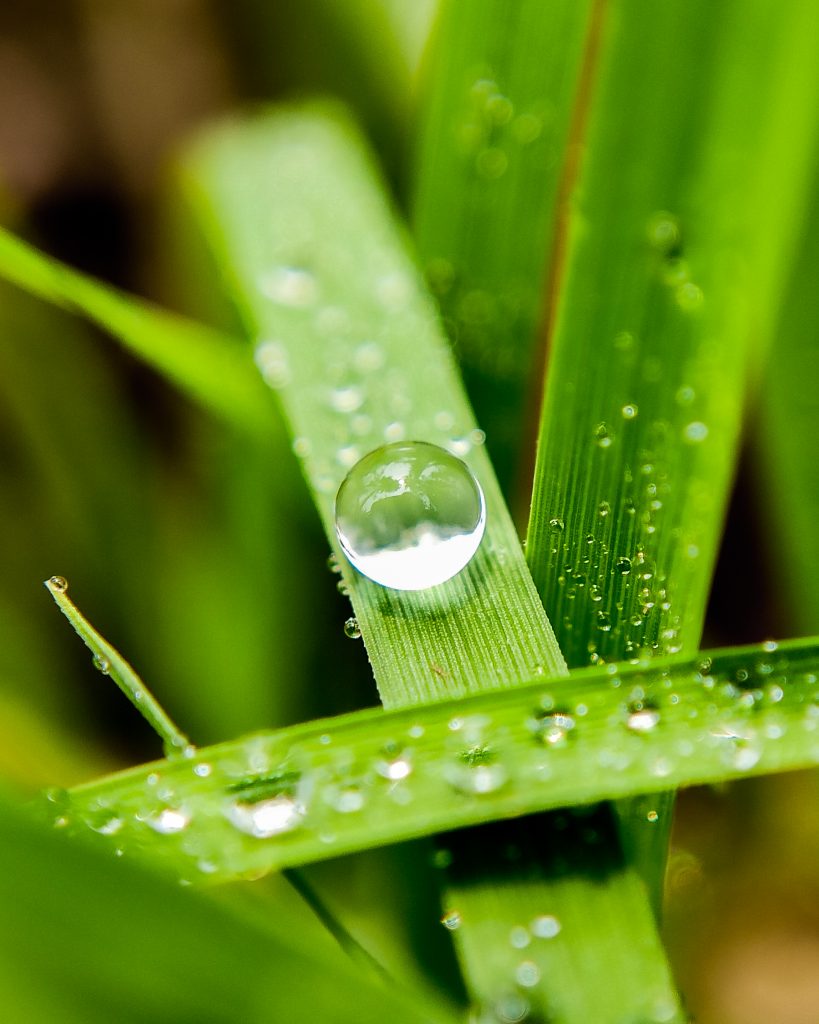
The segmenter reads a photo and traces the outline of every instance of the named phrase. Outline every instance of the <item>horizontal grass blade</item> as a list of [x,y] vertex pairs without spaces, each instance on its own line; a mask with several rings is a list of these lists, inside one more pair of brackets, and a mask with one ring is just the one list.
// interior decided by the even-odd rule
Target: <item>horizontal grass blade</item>
[[[103,843],[129,857],[146,857],[189,881],[204,884],[299,864],[495,819],[696,784],[709,784],[819,764],[819,643],[817,639],[715,651],[693,660],[676,658],[572,672],[571,678],[536,679],[519,688],[388,713],[373,710],[273,731],[197,751],[195,757],[154,763],[74,788],[54,810],[70,831],[101,833]],[[484,760],[469,760],[477,743],[488,752]]]

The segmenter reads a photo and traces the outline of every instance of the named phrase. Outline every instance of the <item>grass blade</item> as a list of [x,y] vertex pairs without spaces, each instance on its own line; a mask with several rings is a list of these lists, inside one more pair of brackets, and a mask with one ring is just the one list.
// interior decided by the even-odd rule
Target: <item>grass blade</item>
[[[487,532],[479,552],[461,575],[433,590],[412,593],[387,590],[353,572],[333,541],[384,703],[391,707],[466,694],[488,685],[512,685],[539,666],[553,674],[563,665],[541,605],[533,590],[519,544],[428,299],[376,183],[375,173],[348,123],[309,108],[227,125],[203,139],[187,160],[181,180],[188,201],[207,228],[251,333],[258,338],[257,359],[279,392],[306,477],[329,538],[334,538],[333,497],[350,466],[367,452],[388,440],[426,440],[459,453],[482,484],[487,503]],[[259,231],[261,202],[265,202],[265,222],[277,225],[276,233]],[[337,397],[342,390],[357,406],[351,412]]]
[[193,398],[218,415],[246,429],[267,431],[273,414],[269,400],[245,351],[233,340],[215,331],[161,310],[132,296],[128,296],[41,253],[0,227],[0,276],[28,292],[69,311],[79,313],[109,332],[137,356],[155,368]]
[[[814,639],[712,652],[697,659],[655,659],[644,664],[574,671],[568,688],[563,678],[534,680],[519,688],[392,712],[372,710],[254,735],[245,739],[198,750],[194,758],[157,762],[76,787],[55,812],[81,834],[91,829],[107,837],[101,841],[130,855],[145,857],[200,885],[312,861],[486,821],[661,790],[808,767],[819,763],[819,642]],[[491,755],[478,763],[463,755],[473,750],[476,732]],[[657,814],[650,814],[648,828],[657,825]]]
[[469,4],[448,1],[443,6],[419,145],[418,172],[413,205],[414,237],[461,366],[467,391],[486,430],[494,465],[507,492],[515,476],[538,358],[536,347],[561,179],[592,2],[565,0],[545,5],[535,0],[523,0],[511,7],[500,0],[478,0]]

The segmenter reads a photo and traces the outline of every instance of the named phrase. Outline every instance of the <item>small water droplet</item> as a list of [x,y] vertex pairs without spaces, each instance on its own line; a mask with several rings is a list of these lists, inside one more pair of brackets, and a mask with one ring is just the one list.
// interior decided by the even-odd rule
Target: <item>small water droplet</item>
[[227,816],[233,825],[241,831],[256,838],[267,838],[291,831],[301,824],[305,815],[305,807],[290,795],[282,794],[271,798],[253,802],[239,800],[229,806]]
[[146,818],[146,823],[159,834],[174,834],[183,831],[188,825],[191,819],[189,814],[184,809],[167,807],[162,809],[157,815]]
[[462,916],[460,911],[456,909],[448,909],[442,916],[440,921],[447,930],[454,931],[461,927],[462,923]]
[[333,552],[328,556],[327,563],[327,567],[331,573],[338,574],[342,573],[341,566],[337,557]]
[[351,639],[359,639],[361,636],[361,630],[358,622],[355,617],[349,617],[344,624],[344,632],[347,637]]
[[773,653],[778,649],[778,645],[777,641],[773,640],[767,640],[762,643],[762,650],[769,653]]
[[598,447],[605,449],[611,446],[613,439],[606,422],[600,422],[594,429],[593,434],[594,440]]
[[551,531],[555,533],[560,533],[564,531],[565,527],[564,521],[561,518],[555,517],[549,520],[549,526]]
[[658,724],[660,720],[660,711],[653,704],[643,701],[634,701],[629,705],[626,723],[627,728],[632,732],[644,734],[651,732]]
[[515,976],[517,983],[524,987],[534,987],[539,983],[541,975],[538,965],[533,961],[529,960],[525,960],[518,965],[515,971]]
[[53,590],[59,593],[65,593],[68,589],[68,581],[63,576],[55,575],[49,578],[48,583]]
[[704,295],[702,289],[691,281],[687,281],[678,286],[675,292],[675,297],[678,305],[684,312],[694,312],[700,309],[704,301]]
[[700,421],[695,421],[686,425],[683,431],[683,439],[689,443],[698,443],[704,440],[708,435],[708,428],[706,424]]
[[379,369],[384,365],[385,357],[383,350],[376,342],[365,342],[356,349],[353,358],[354,365],[360,372],[367,373],[375,371]]
[[318,295],[318,287],[314,275],[306,268],[291,266],[279,266],[262,275],[259,281],[259,290],[266,296],[279,304],[296,308],[306,308],[314,303]]
[[394,421],[387,424],[383,431],[383,435],[386,441],[392,443],[404,440],[406,433],[406,429],[403,423],[398,421]]
[[335,810],[344,814],[356,813],[364,807],[366,802],[366,794],[360,786],[353,784],[330,788],[326,792],[326,799]]
[[569,735],[576,725],[575,718],[567,712],[558,710],[550,710],[545,712],[539,711],[531,722],[531,729],[539,741],[549,746],[562,746],[567,740]]
[[602,518],[606,517],[610,514],[611,510],[611,504],[607,501],[602,501],[598,506],[598,515]]
[[108,674],[110,670],[110,663],[109,659],[102,655],[95,653],[92,658],[93,667],[104,675]]
[[407,752],[396,744],[392,743],[386,745],[383,749],[380,757],[375,764],[375,769],[378,775],[389,781],[395,782],[402,781],[411,775],[413,768],[412,762]]
[[375,286],[376,296],[383,307],[390,312],[395,313],[401,312],[407,305],[412,295],[412,281],[408,275],[402,271],[396,271],[384,275],[377,280]]
[[631,420],[637,417],[638,413],[638,407],[634,404],[630,403],[623,406],[621,410],[621,413],[624,419]]
[[659,815],[656,810],[652,809],[646,813],[646,818],[649,823],[656,823],[659,819]]
[[615,564],[615,571],[620,575],[624,576],[630,574],[632,566],[631,560],[626,557],[620,557]]
[[447,780],[457,791],[467,794],[483,795],[493,793],[502,788],[508,780],[507,771],[499,761],[496,753],[490,748],[483,746],[476,746],[458,754],[453,764],[444,770]]
[[479,175],[488,180],[496,180],[503,176],[508,166],[508,158],[505,152],[497,147],[487,147],[479,152],[476,158],[476,169]]
[[442,448],[423,442],[406,442],[387,445],[368,454],[352,468],[340,487],[336,500],[335,518],[338,537],[346,556],[359,572],[385,587],[401,590],[421,590],[441,583],[459,573],[472,559],[483,537],[485,525],[485,504],[480,485],[465,464]]
[[531,922],[530,929],[533,935],[538,938],[549,939],[556,937],[561,932],[561,924],[557,917],[553,915],[540,915]]
[[522,926],[516,926],[511,929],[509,941],[513,948],[520,949],[526,948],[531,942],[531,936],[528,930]]
[[293,440],[292,447],[293,452],[300,458],[306,458],[312,453],[312,445],[309,439],[305,437],[298,437]]
[[650,217],[647,227],[647,235],[650,245],[664,255],[670,254],[678,248],[680,240],[680,229],[678,220],[674,215],[665,211],[658,211]]
[[194,774],[201,778],[208,778],[212,773],[212,766],[205,762],[196,764],[193,769]]
[[340,413],[350,413],[356,411],[362,404],[364,400],[364,395],[362,389],[355,385],[349,385],[333,389],[330,393],[330,404],[333,410]]
[[611,631],[612,625],[610,616],[605,611],[597,611],[597,628],[602,631],[607,632]]
[[287,352],[285,346],[277,341],[267,340],[259,343],[255,348],[254,359],[266,383],[271,387],[277,389],[285,387],[290,382],[291,374]]

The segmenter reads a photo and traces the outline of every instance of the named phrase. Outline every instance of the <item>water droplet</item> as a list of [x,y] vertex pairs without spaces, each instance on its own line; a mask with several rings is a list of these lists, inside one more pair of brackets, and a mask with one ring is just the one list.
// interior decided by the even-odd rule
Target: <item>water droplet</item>
[[594,429],[593,434],[594,440],[598,447],[605,449],[611,446],[613,439],[606,423],[601,421]]
[[576,723],[573,716],[564,711],[551,710],[547,712],[538,712],[532,721],[531,728],[539,741],[549,746],[559,746],[565,743],[570,733],[575,727]]
[[526,948],[531,943],[531,936],[528,930],[524,927],[520,926],[516,926],[511,929],[509,941],[513,948],[520,949]]
[[565,522],[560,518],[557,517],[550,519],[549,524],[550,530],[555,533],[560,533],[564,531],[565,527]]
[[492,749],[484,746],[476,746],[457,755],[454,764],[445,769],[446,780],[457,790],[462,793],[480,795],[494,793],[503,787],[508,779],[507,771],[498,760],[497,755]]
[[393,313],[401,312],[407,305],[412,295],[412,280],[401,270],[381,276],[375,284],[376,296],[383,307]]
[[690,281],[686,281],[676,289],[675,296],[678,305],[684,312],[695,312],[703,305],[704,297],[702,289],[694,283]]
[[293,440],[292,447],[294,454],[301,458],[305,458],[309,456],[312,450],[312,445],[309,439],[305,437],[298,437]]
[[57,575],[53,575],[48,582],[49,586],[55,591],[59,593],[65,593],[68,589],[68,582],[64,577]]
[[406,428],[402,422],[394,421],[387,424],[383,432],[385,440],[389,442],[396,442],[401,441],[405,438]]
[[621,412],[624,419],[631,420],[637,417],[638,413],[638,407],[634,404],[629,403],[622,407]]
[[485,504],[480,485],[465,464],[440,447],[423,442],[406,442],[387,445],[368,454],[353,467],[341,485],[336,500],[335,518],[338,537],[346,556],[357,570],[380,585],[400,590],[420,590],[442,583],[457,574],[470,562],[480,543],[485,529]]
[[394,743],[389,743],[382,749],[381,756],[375,763],[375,770],[379,776],[393,782],[402,781],[411,775],[413,768],[412,762],[407,752]]
[[510,993],[504,995],[496,1002],[494,1013],[494,1019],[504,1024],[521,1024],[528,1016],[531,1008],[529,1002],[518,993]]
[[462,923],[462,914],[456,909],[450,909],[443,914],[440,921],[448,931],[454,931],[461,927]]
[[762,650],[769,653],[775,652],[778,648],[778,643],[774,640],[767,640],[762,643]]
[[329,788],[326,792],[326,799],[335,810],[343,814],[355,813],[361,810],[366,802],[366,795],[363,789],[357,785],[347,785],[334,788]]
[[194,766],[193,771],[198,777],[205,778],[210,776],[212,772],[212,766],[205,761]]
[[627,575],[631,572],[632,564],[630,559],[626,557],[620,557],[615,564],[615,571],[619,574],[624,576]]
[[602,631],[607,632],[611,631],[612,625],[610,616],[605,611],[597,611],[597,628]]
[[487,147],[479,152],[476,159],[476,169],[479,175],[488,180],[495,180],[503,176],[508,166],[508,158],[505,152],[497,147]]
[[658,211],[650,218],[647,227],[647,237],[652,247],[665,255],[672,253],[678,248],[680,240],[680,228],[676,216],[665,211]]
[[305,815],[305,807],[290,795],[282,794],[271,798],[253,802],[239,800],[232,804],[227,811],[227,816],[233,825],[241,831],[256,838],[267,838],[291,831],[301,824]]
[[172,808],[168,807],[163,809],[156,815],[145,819],[146,823],[159,834],[174,834],[183,831],[190,822],[190,815],[185,811],[179,808]]
[[385,357],[383,350],[376,342],[365,342],[356,349],[353,358],[355,368],[364,373],[376,371],[384,365]]
[[347,637],[351,639],[359,639],[361,636],[361,630],[358,622],[355,617],[349,617],[344,624],[344,632]]
[[540,915],[531,922],[530,929],[533,935],[538,938],[549,939],[556,937],[561,932],[561,922],[553,915]]
[[254,359],[266,383],[271,387],[277,389],[283,388],[290,382],[291,374],[287,352],[283,344],[277,341],[267,340],[259,343],[255,348]]
[[357,463],[360,459],[360,451],[358,447],[354,445],[349,445],[341,448],[337,451],[336,460],[341,466],[348,469]]
[[641,701],[636,701],[629,704],[626,726],[632,732],[645,734],[652,731],[658,724],[660,720],[660,712],[652,703]]
[[106,676],[110,670],[110,663],[109,659],[99,654],[95,653],[92,658],[93,667]]
[[607,501],[602,501],[598,507],[598,515],[602,518],[606,517],[610,514],[611,510],[611,504]]
[[707,425],[699,421],[695,421],[687,424],[683,431],[683,439],[689,443],[698,443],[704,440],[708,434],[708,429]]
[[537,964],[533,961],[529,960],[525,960],[518,965],[515,971],[515,976],[517,983],[524,987],[532,987],[537,985],[540,981],[541,973]]
[[331,573],[338,574],[342,573],[341,566],[337,557],[333,552],[328,556],[327,563],[327,567]]
[[318,294],[318,286],[313,274],[305,268],[290,266],[279,266],[261,276],[259,283],[259,289],[265,296],[282,305],[299,308],[304,308],[314,304]]
[[656,823],[659,819],[659,815],[657,811],[652,809],[647,812],[646,818],[649,823]]
[[330,394],[330,405],[336,412],[343,413],[350,413],[355,411],[363,404],[364,396],[362,389],[354,384],[334,389]]
[[696,396],[693,388],[684,384],[677,391],[675,397],[676,403],[682,406],[691,404]]
[[486,439],[486,434],[481,428],[475,428],[469,432],[468,439],[471,444],[478,447],[484,444]]
[[542,132],[542,122],[540,118],[531,114],[522,114],[515,118],[511,126],[511,132],[515,139],[522,144],[526,145],[536,140]]

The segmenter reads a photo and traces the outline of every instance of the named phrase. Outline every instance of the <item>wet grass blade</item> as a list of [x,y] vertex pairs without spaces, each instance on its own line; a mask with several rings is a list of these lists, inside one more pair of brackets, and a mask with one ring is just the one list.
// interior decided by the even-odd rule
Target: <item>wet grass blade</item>
[[[737,452],[750,341],[770,332],[802,212],[817,124],[816,24],[810,4],[795,2],[775,11],[768,4],[661,4],[649,8],[612,1],[605,9],[597,72],[577,180],[563,228],[565,251],[549,341],[551,349],[527,547],[529,564],[570,666],[649,653],[692,651],[697,647]],[[659,892],[663,829],[656,829],[657,845],[644,848],[645,870]],[[635,820],[630,839],[642,850],[645,827]]]
[[465,385],[487,435],[489,450],[507,494],[522,456],[525,427],[540,358],[537,343],[561,182],[592,7],[590,0],[562,0],[547,6],[535,0],[522,0],[511,7],[500,0],[480,0],[467,4],[444,2],[437,29],[437,45],[425,89],[429,97],[421,126],[413,211],[413,235],[461,366]]
[[[511,686],[538,667],[554,674],[563,662],[525,566],[521,549],[435,317],[369,162],[351,126],[343,119],[307,108],[227,125],[203,139],[189,155],[180,178],[184,196],[207,229],[249,333],[257,338],[256,359],[271,385],[278,390],[302,466],[329,539],[343,567],[343,574],[385,706],[392,707],[461,695],[492,685]],[[487,502],[487,531],[480,550],[464,572],[433,590],[402,592],[383,588],[351,570],[335,540],[334,496],[347,471],[362,455],[386,442],[405,438],[433,442],[461,456],[481,483]],[[259,229],[262,222],[276,225],[276,232]]]
[[[209,884],[497,819],[689,785],[719,783],[760,774],[806,768],[819,762],[819,646],[815,639],[710,652],[697,659],[655,659],[645,664],[574,671],[568,689],[563,678],[533,680],[519,688],[393,712],[371,710],[269,732],[195,751],[194,757],[150,764],[77,787],[53,810],[70,830],[98,832],[109,849],[148,859],[190,882]],[[481,729],[491,755],[478,762],[463,756],[472,730]],[[651,811],[646,827],[656,827],[659,815]],[[606,856],[598,856],[601,871],[606,872]]]

